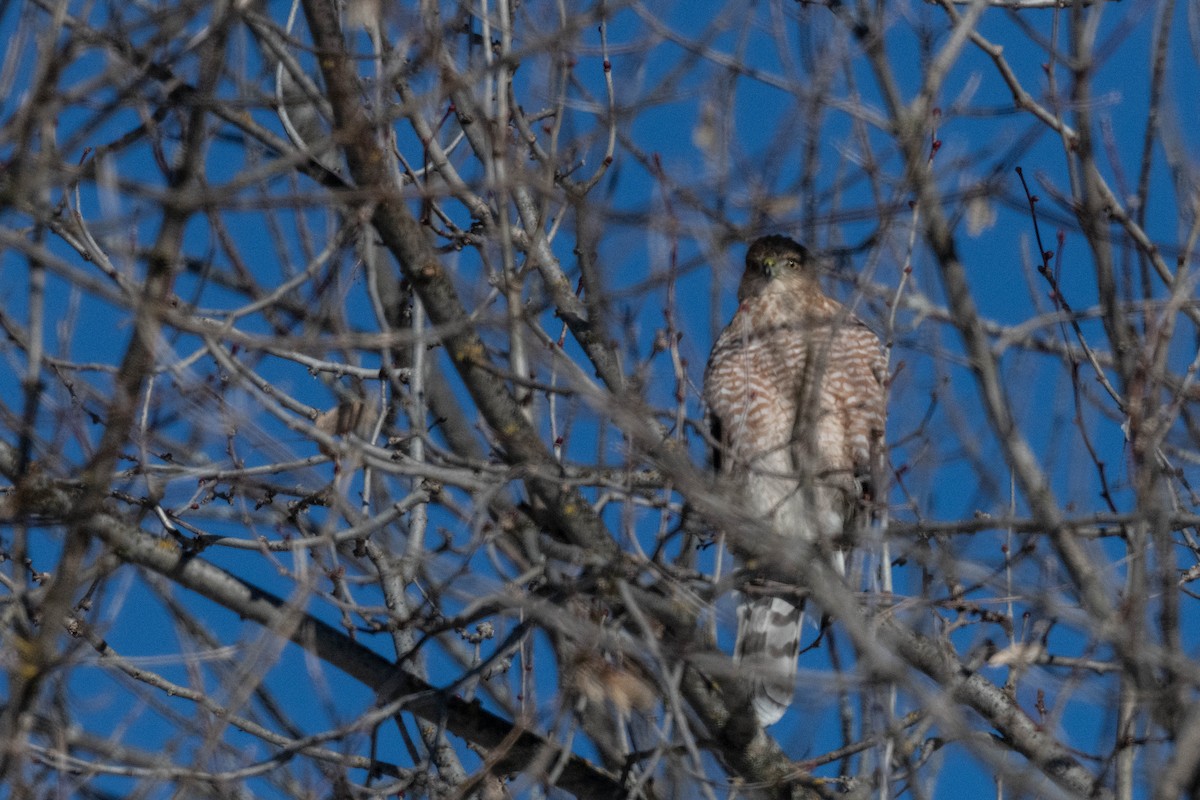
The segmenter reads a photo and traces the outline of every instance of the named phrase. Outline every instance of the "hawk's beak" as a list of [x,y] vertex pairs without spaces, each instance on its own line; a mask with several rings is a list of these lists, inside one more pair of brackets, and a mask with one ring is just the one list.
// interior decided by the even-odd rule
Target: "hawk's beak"
[[763,262],[764,266],[764,271],[768,279],[770,280],[774,278],[776,273],[774,260],[766,260]]

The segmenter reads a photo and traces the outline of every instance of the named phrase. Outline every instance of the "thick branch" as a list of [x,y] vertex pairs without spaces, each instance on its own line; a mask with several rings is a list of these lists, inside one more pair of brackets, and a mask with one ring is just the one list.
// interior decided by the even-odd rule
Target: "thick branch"
[[[397,701],[404,709],[435,724],[443,724],[451,733],[495,752],[498,773],[532,770],[534,779],[562,757],[560,746],[493,714],[478,705],[447,694],[285,600],[223,570],[157,536],[153,536],[107,512],[99,510],[83,524],[88,534],[98,537],[123,560],[151,570],[288,639],[377,692],[382,703]],[[35,474],[18,488],[22,510],[30,515],[60,519],[72,516],[77,500],[44,476]],[[556,785],[582,797],[624,797],[619,781],[584,759],[570,755]],[[17,462],[16,449],[0,443],[0,472],[13,479]]]
[[374,197],[372,221],[383,242],[419,294],[433,324],[449,326],[443,343],[482,416],[502,443],[505,459],[516,466],[536,466],[538,474],[525,479],[533,495],[540,501],[544,521],[575,544],[615,558],[618,548],[584,498],[576,491],[542,475],[554,474],[557,464],[524,414],[498,369],[489,362],[484,345],[473,328],[457,324],[469,316],[459,298],[450,274],[444,269],[426,233],[399,196],[387,166],[387,156],[376,135],[375,128],[362,103],[353,64],[346,54],[335,5],[327,0],[306,0],[304,7],[335,116],[338,138],[343,142],[349,168],[359,189]]

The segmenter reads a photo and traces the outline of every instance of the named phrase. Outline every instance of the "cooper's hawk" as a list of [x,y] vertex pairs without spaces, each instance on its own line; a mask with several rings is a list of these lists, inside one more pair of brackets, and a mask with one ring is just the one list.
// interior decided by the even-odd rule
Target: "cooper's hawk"
[[[783,535],[826,542],[836,567],[843,570],[843,550],[853,542],[856,529],[867,516],[872,477],[879,474],[886,409],[886,364],[879,339],[843,306],[823,293],[815,265],[804,247],[783,236],[768,236],[753,242],[746,255],[746,268],[738,290],[739,308],[716,342],[705,370],[704,393],[717,445],[714,461],[737,485],[750,508]],[[754,710],[762,726],[780,720],[793,695],[804,606],[774,596],[743,597],[740,602],[735,657],[752,677]]]

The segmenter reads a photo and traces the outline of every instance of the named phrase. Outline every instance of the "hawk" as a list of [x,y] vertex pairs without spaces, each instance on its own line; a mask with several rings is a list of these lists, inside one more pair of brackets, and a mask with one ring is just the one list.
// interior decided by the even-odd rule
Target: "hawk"
[[[758,239],[750,246],[738,292],[739,308],[717,340],[706,366],[703,391],[716,444],[714,463],[733,482],[751,510],[783,535],[828,543],[835,567],[844,573],[844,549],[853,542],[858,526],[869,518],[867,502],[872,499],[872,478],[880,474],[886,409],[886,362],[879,338],[840,303],[823,293],[814,259],[804,247],[787,237],[775,235]],[[750,676],[753,708],[761,726],[780,720],[793,696],[804,606],[776,596],[741,597],[734,658]]]

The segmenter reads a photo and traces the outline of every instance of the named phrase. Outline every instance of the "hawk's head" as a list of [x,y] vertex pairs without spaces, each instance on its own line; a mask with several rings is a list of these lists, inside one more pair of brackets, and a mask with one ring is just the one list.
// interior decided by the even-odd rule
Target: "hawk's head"
[[791,293],[819,289],[816,272],[809,253],[806,248],[788,237],[777,235],[770,235],[758,239],[751,244],[746,256],[746,268],[738,290],[739,301],[768,292]]

